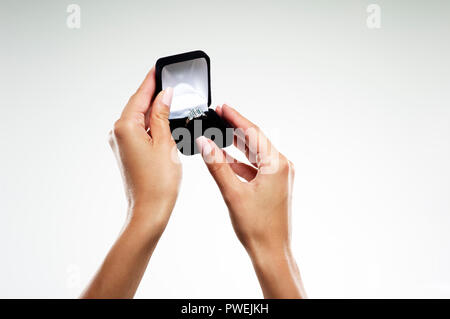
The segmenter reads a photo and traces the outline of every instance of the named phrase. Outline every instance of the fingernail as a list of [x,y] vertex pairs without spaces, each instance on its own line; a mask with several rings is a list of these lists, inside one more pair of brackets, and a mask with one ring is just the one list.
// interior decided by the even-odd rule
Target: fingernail
[[205,159],[211,152],[212,150],[212,148],[208,141],[204,136],[201,136],[196,139],[196,141],[197,147],[200,152]]
[[173,95],[173,89],[172,87],[168,87],[163,91],[162,103],[169,107],[171,106],[172,99]]

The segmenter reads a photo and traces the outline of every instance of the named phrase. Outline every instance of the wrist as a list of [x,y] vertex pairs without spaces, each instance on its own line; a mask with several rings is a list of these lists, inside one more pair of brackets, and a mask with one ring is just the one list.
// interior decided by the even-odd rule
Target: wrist
[[290,244],[281,244],[277,245],[252,245],[252,247],[247,249],[247,251],[253,264],[259,267],[266,268],[273,267],[282,263],[290,262],[293,258],[291,251]]
[[166,208],[152,205],[137,204],[130,207],[129,206],[127,219],[125,225],[125,229],[130,230],[134,233],[138,234],[143,238],[140,238],[147,241],[158,240],[162,234],[168,222],[171,211]]
[[298,267],[292,253],[289,245],[283,245],[276,247],[261,247],[252,249],[249,253],[252,263],[261,286],[265,298],[305,298],[306,296]]

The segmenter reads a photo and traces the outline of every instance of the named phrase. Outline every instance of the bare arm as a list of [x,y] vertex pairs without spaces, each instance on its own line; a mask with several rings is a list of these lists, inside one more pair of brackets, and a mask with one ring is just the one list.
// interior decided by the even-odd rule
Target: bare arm
[[[197,139],[198,146],[209,170],[219,187],[229,211],[231,221],[237,236],[250,256],[265,298],[302,298],[306,297],[299,271],[294,257],[291,250],[290,234],[291,228],[291,203],[294,174],[293,164],[280,154],[258,127],[244,117],[231,107],[225,105],[217,108],[216,112],[230,123],[235,129],[235,145],[246,154],[250,164],[239,162],[217,147],[212,141],[202,137]],[[237,176],[243,177],[244,181],[240,180]]]
[[[82,295],[81,298],[133,298],[152,254],[166,226],[175,203],[181,178],[181,165],[178,160],[177,150],[170,131],[168,119],[172,93],[170,88],[160,93],[151,104],[155,86],[154,69],[152,69],[136,93],[131,97],[120,118],[115,124],[114,128],[110,135],[110,144],[117,159],[124,183],[125,191],[129,206],[127,219],[121,233],[106,257],[101,267]],[[151,133],[146,133],[149,128]]]

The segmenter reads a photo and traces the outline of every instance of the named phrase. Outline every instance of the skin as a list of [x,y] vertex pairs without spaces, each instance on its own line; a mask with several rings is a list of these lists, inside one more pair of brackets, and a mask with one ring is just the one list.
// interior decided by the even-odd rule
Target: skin
[[[250,256],[265,298],[301,298],[306,297],[299,271],[291,250],[291,236],[290,225],[292,194],[294,175],[294,166],[286,157],[279,153],[258,127],[229,106],[216,107],[216,112],[236,129],[240,129],[243,133],[240,140],[235,137],[235,145],[244,152],[252,165],[248,165],[233,158],[209,139],[202,137],[197,140],[198,147],[201,152],[206,165],[217,184],[228,207],[229,213],[236,235]],[[236,176],[243,177],[243,181]]]
[[168,121],[169,111],[169,106],[163,103],[165,91],[160,92],[151,104],[155,89],[154,68],[148,74],[136,93],[132,96],[110,134],[110,145],[117,159],[123,179],[126,196],[128,203],[128,213],[124,227],[117,240],[109,252],[96,275],[83,293],[81,298],[133,298],[152,254],[166,226],[176,201],[182,174],[182,169],[178,157],[176,146],[171,134]]
[[[182,172],[175,143],[171,135],[168,118],[170,111],[172,89],[167,89],[159,93],[152,102],[155,86],[154,69],[152,69],[136,92],[130,99],[110,134],[110,145],[117,159],[122,176],[128,205],[128,211],[126,221],[118,238],[91,282],[80,298],[130,298],[134,296],[154,250],[168,222],[177,198]],[[217,107],[216,112],[233,126],[247,133],[235,139],[235,145],[246,153],[251,165],[233,160],[231,164],[224,161],[228,155],[207,138],[196,139],[208,169],[219,187],[229,211],[234,230],[250,257],[259,280],[265,298],[297,298],[306,297],[296,262],[291,252],[290,231],[291,200],[294,172],[292,164],[272,146],[270,142],[257,127],[229,106]]]

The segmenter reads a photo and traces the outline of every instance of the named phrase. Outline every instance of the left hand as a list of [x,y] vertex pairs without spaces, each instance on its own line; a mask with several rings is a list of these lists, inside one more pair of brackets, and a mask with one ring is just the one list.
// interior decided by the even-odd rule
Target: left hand
[[81,296],[83,298],[129,298],[133,297],[145,271],[146,267],[159,239],[166,226],[174,206],[178,193],[181,177],[181,165],[178,158],[178,152],[170,131],[168,119],[173,90],[169,88],[159,93],[151,104],[155,88],[154,68],[152,68],[139,88],[126,105],[119,120],[115,123],[114,128],[110,133],[110,144],[116,156],[123,179],[128,205],[128,217],[124,228],[113,246],[110,250],[98,272]]
[[123,180],[129,207],[129,223],[138,220],[139,225],[151,227],[152,232],[161,235],[168,221],[177,197],[182,174],[182,169],[179,160],[176,145],[172,137],[168,120],[173,92],[172,88],[161,91],[151,103],[155,88],[154,68],[152,68],[139,88],[126,105],[120,118],[116,122],[113,129],[110,133],[110,144],[118,161]]

